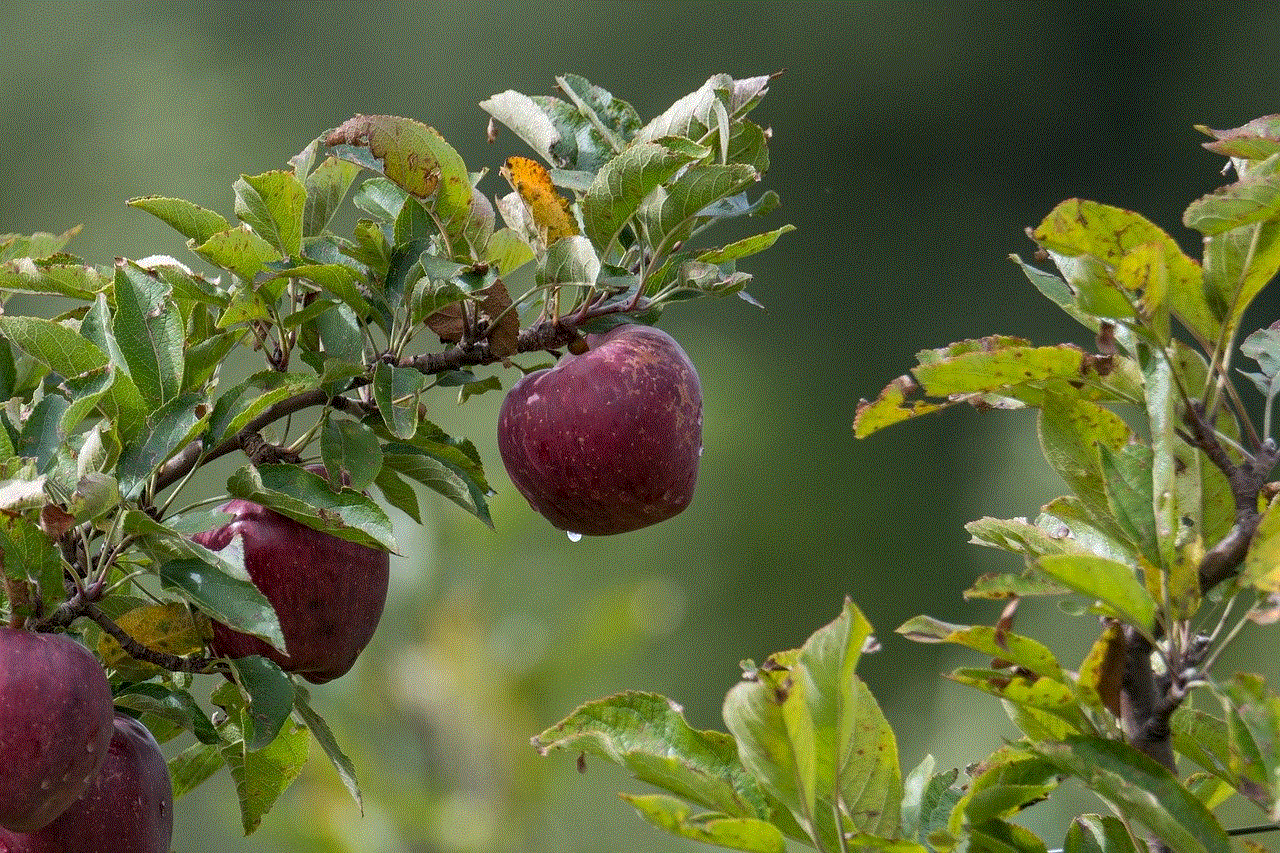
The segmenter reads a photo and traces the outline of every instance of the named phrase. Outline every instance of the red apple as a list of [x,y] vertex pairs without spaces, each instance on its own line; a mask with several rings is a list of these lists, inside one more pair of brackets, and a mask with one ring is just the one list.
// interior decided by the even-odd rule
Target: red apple
[[40,830],[27,834],[0,831],[0,853],[168,853],[173,829],[173,794],[166,762],[149,730],[139,722],[124,715],[116,715],[107,757],[86,791],[51,823]]
[[702,393],[696,370],[680,346],[667,334],[653,327],[627,324],[587,338],[588,350],[580,355],[566,354],[554,367],[527,374],[513,386],[502,404],[498,424],[498,448],[513,483],[534,509],[560,529],[584,535],[606,535],[635,530],[675,516],[691,503],[701,451]]
[[389,554],[313,529],[255,503],[237,498],[221,508],[234,519],[220,528],[196,534],[194,540],[216,552],[226,547],[237,536],[243,540],[244,564],[250,578],[276,610],[288,652],[281,652],[260,639],[214,622],[212,648],[219,655],[235,658],[258,654],[277,662],[285,671],[298,673],[312,683],[325,683],[346,673],[372,638],[385,605],[389,579]]
[[0,627],[0,827],[17,832],[32,832],[52,822],[85,790],[103,762],[112,734],[113,701],[110,686],[98,661],[90,652],[66,636]]

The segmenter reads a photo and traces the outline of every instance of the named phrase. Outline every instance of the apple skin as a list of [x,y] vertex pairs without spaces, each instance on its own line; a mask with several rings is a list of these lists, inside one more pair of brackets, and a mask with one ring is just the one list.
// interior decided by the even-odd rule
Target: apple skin
[[0,853],[164,853],[168,853],[173,829],[173,793],[166,762],[149,730],[136,719],[117,713],[107,755],[99,771],[83,794],[52,822],[38,831],[27,834],[0,831]]
[[373,636],[386,602],[389,580],[389,554],[308,527],[253,502],[235,498],[221,508],[234,518],[222,527],[196,534],[193,539],[211,550],[220,551],[239,535],[243,540],[245,567],[252,581],[275,608],[286,644],[287,653],[277,650],[263,640],[214,622],[212,648],[217,655],[238,659],[257,654],[275,661],[284,671],[298,673],[312,683],[321,684],[347,673]]
[[0,627],[0,827],[17,832],[32,832],[52,822],[85,790],[103,763],[112,735],[113,702],[110,687],[99,662],[91,653],[68,637]]
[[648,326],[629,324],[587,336],[587,352],[566,355],[553,367],[527,374],[512,387],[501,406],[498,422],[498,448],[512,482],[533,508],[561,530],[584,535],[608,535],[631,531],[671,518],[685,509],[693,498],[702,443],[702,392],[696,369],[676,341],[663,331]]

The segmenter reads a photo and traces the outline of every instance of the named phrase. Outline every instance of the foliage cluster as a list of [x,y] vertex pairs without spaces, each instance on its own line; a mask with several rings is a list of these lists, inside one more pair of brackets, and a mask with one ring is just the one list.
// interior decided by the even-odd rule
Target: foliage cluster
[[[74,233],[0,236],[0,550],[3,560],[0,612],[12,627],[71,633],[96,652],[111,680],[116,706],[141,718],[162,743],[185,733],[192,742],[169,762],[178,797],[226,767],[239,793],[243,827],[250,833],[301,769],[316,740],[358,802],[355,772],[301,683],[261,656],[226,661],[208,652],[211,619],[284,648],[278,615],[246,575],[242,553],[206,549],[190,537],[225,520],[212,501],[182,502],[204,465],[234,452],[248,458],[225,482],[228,495],[262,505],[315,530],[374,549],[396,550],[385,505],[422,520],[421,486],[490,524],[488,483],[475,444],[432,423],[430,406],[503,388],[502,372],[483,372],[485,365],[531,370],[518,357],[578,346],[584,333],[622,322],[653,322],[671,302],[709,295],[748,294],[736,261],[769,247],[789,225],[719,246],[706,240],[705,229],[727,220],[766,214],[779,204],[776,193],[747,196],[769,167],[768,131],[746,118],[767,92],[772,78],[717,75],[646,123],[630,105],[578,76],[565,75],[554,98],[506,91],[484,101],[492,139],[503,124],[541,158],[511,157],[500,170],[513,189],[491,202],[453,147],[424,123],[392,116],[356,116],[308,144],[284,169],[243,176],[233,183],[235,223],[213,210],[182,199],[148,196],[128,202],[175,228],[211,275],[163,255],[96,267],[63,251]],[[198,700],[195,679],[216,674],[211,711]],[[247,355],[261,367],[238,382],[222,374]],[[333,230],[350,218],[350,234]]]
[[[1257,365],[1232,369],[1245,310],[1280,267],[1280,117],[1271,116],[1228,131],[1208,130],[1209,149],[1227,156],[1237,180],[1189,205],[1183,222],[1203,235],[1203,257],[1191,259],[1166,232],[1137,213],[1078,198],[1064,201],[1028,233],[1052,272],[1011,257],[1038,291],[1093,333],[1089,349],[1071,343],[1043,346],[1012,336],[992,336],[919,352],[917,366],[857,408],[857,436],[961,403],[981,410],[1036,409],[1044,459],[1071,489],[1030,520],[982,518],[967,525],[973,542],[1020,556],[1024,571],[979,577],[965,597],[1008,602],[995,625],[958,625],[919,615],[897,629],[915,642],[957,644],[988,658],[989,664],[955,670],[948,677],[996,697],[1022,735],[966,769],[937,772],[931,757],[903,776],[892,730],[854,670],[861,655],[874,646],[868,623],[852,604],[798,648],[744,666],[743,680],[724,698],[725,732],[691,730],[672,702],[649,694],[624,694],[585,705],[534,740],[540,750],[573,749],[602,756],[670,794],[623,795],[643,818],[677,835],[733,849],[777,853],[795,842],[825,851],[985,851],[1045,853],[1047,844],[1013,819],[1075,778],[1112,812],[1075,818],[1062,841],[1062,851],[1225,853],[1232,845],[1214,810],[1233,797],[1256,805],[1271,829],[1280,816],[1280,697],[1259,675],[1215,673],[1221,653],[1250,625],[1271,625],[1280,613],[1280,490],[1267,479],[1278,457],[1271,412],[1280,389],[1280,331],[1274,325],[1243,337],[1238,351]],[[1064,613],[1098,622],[1098,640],[1074,669],[1062,664],[1048,643],[1015,632],[1018,601],[1029,596],[1057,598]],[[1236,383],[1241,377],[1264,398],[1262,424],[1254,424]]]

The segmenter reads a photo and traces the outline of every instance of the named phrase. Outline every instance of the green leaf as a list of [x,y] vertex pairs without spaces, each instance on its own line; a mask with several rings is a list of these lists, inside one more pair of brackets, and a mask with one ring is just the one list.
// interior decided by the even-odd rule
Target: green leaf
[[969,827],[969,842],[971,850],[980,850],[986,853],[1046,853],[1046,845],[1027,828],[998,819],[991,819]]
[[57,236],[47,232],[38,232],[28,236],[15,234],[0,234],[0,263],[19,257],[29,257],[35,259],[41,259],[53,256],[61,251],[80,230],[82,226],[78,225]]
[[647,196],[657,187],[665,183],[687,164],[710,154],[709,148],[700,153],[674,149],[658,142],[643,142],[631,146],[610,160],[600,169],[580,202],[585,232],[601,252],[607,252],[623,227]]
[[58,428],[71,404],[64,398],[56,394],[48,394],[33,406],[24,423],[18,440],[15,444],[16,455],[35,458],[37,462],[37,471],[47,472],[53,464],[60,449],[65,446],[65,436],[61,435]]
[[389,224],[396,221],[409,195],[405,190],[392,181],[384,177],[374,177],[363,181],[353,196],[352,202],[355,206],[369,214],[378,222]]
[[115,702],[116,706],[159,717],[174,723],[193,733],[201,744],[217,744],[221,739],[208,717],[191,694],[185,690],[173,688],[153,682],[146,682],[128,686],[116,693]]
[[0,332],[20,350],[30,356],[53,372],[67,378],[77,377],[108,364],[108,355],[73,329],[54,321],[30,316],[4,315],[0,317]]
[[228,270],[245,282],[252,282],[267,263],[281,260],[282,254],[272,245],[245,225],[211,234],[192,250],[215,266]]
[[1130,541],[1153,567],[1162,564],[1160,544],[1157,537],[1152,478],[1153,468],[1153,452],[1147,445],[1134,442],[1115,450],[1099,444],[1098,449],[1108,506],[1114,519]]
[[737,817],[768,818],[770,809],[755,779],[741,766],[732,737],[719,732],[690,729],[678,706],[659,694],[626,693],[584,704],[563,721],[533,738],[532,744],[542,756],[554,750],[582,751],[601,757],[630,770],[640,779],[712,810]]
[[417,494],[411,485],[407,483],[393,470],[388,465],[382,465],[375,479],[375,484],[381,492],[387,503],[404,513],[417,524],[422,524],[420,509]]
[[[1275,800],[1280,787],[1280,699],[1274,691],[1270,690],[1262,677],[1250,674],[1236,673],[1225,686],[1224,704],[1229,708],[1228,726],[1233,746],[1233,764],[1246,767],[1247,778],[1257,779],[1267,791],[1263,805],[1273,814],[1277,811]],[[1249,745],[1247,755],[1242,755],[1241,743]],[[1250,798],[1259,799],[1256,794]]]
[[839,617],[810,636],[800,651],[796,676],[805,679],[804,691],[813,725],[816,773],[816,795],[819,800],[838,804],[846,816],[846,828],[872,834],[889,835],[897,831],[903,790],[895,736],[873,696],[855,673],[864,643],[871,635],[871,625],[848,599]]
[[1092,555],[1048,555],[1038,560],[1038,568],[1077,593],[1098,599],[1123,620],[1149,634],[1154,630],[1157,607],[1150,594],[1130,566]]
[[362,795],[351,760],[343,753],[326,721],[311,707],[309,691],[300,684],[294,683],[293,710],[310,730],[337,772],[341,781],[363,813],[363,802]]
[[622,798],[633,806],[641,816],[651,823],[677,836],[712,845],[755,853],[785,853],[786,847],[782,834],[772,823],[755,818],[730,817],[715,813],[694,814],[691,808],[681,800],[661,794],[643,795],[621,794]]
[[255,374],[222,394],[216,402],[210,416],[208,436],[209,443],[216,443],[236,435],[252,421],[276,403],[317,387],[319,378],[313,375],[294,373],[284,373],[268,370]]
[[[728,93],[735,90],[735,82],[728,74],[717,74],[708,79],[699,89],[679,99],[658,116],[651,120],[635,134],[634,143],[650,141],[667,136],[685,137],[699,142],[718,121],[714,116],[718,110],[730,111],[733,103],[725,103]],[[766,86],[757,84],[759,97],[767,91]],[[753,78],[740,83],[749,83],[768,78]],[[746,101],[738,106],[745,114]]]
[[1280,212],[1280,152],[1250,167],[1245,177],[1195,201],[1184,211],[1183,224],[1209,236],[1244,225],[1275,218]]
[[231,685],[225,685],[214,694],[214,702],[222,705],[227,712],[226,720],[218,727],[223,740],[221,753],[231,773],[240,802],[242,825],[246,835],[251,834],[282,793],[300,773],[308,757],[310,734],[306,726],[299,723],[287,724],[272,743],[255,751],[249,749],[244,735],[253,725],[239,692]]
[[1061,742],[1034,744],[1033,749],[1063,771],[1082,779],[1087,786],[1119,811],[1122,816],[1140,823],[1180,853],[1229,853],[1231,847],[1228,837],[1216,819],[1168,770],[1130,745],[1112,740],[1083,735],[1070,737]]
[[78,263],[53,262],[68,256],[54,256],[52,260],[34,260],[30,258],[17,258],[0,264],[0,292],[57,295],[79,300],[92,301],[96,293],[104,289],[108,283],[106,277],[95,268]]
[[325,231],[360,171],[358,165],[333,157],[328,157],[305,178],[306,199],[302,222],[302,234],[304,238],[313,237]]
[[417,481],[445,497],[479,518],[492,528],[492,522],[485,496],[486,487],[477,482],[471,473],[451,460],[441,456],[454,454],[438,454],[419,447],[395,443],[385,445],[383,461],[384,471],[388,469]]
[[788,224],[771,231],[744,238],[717,249],[710,250],[699,255],[696,259],[702,262],[714,264],[722,264],[735,261],[764,251],[772,246],[781,235],[795,230],[795,226]]
[[149,196],[133,198],[125,202],[130,206],[143,210],[157,217],[186,237],[197,243],[203,243],[215,234],[226,230],[230,227],[228,221],[221,215],[191,202],[181,199]]
[[1253,120],[1240,127],[1227,130],[1215,130],[1203,125],[1195,125],[1196,129],[1213,138],[1213,142],[1203,143],[1205,148],[1231,158],[1238,170],[1247,167],[1249,161],[1264,159],[1280,151],[1280,133],[1276,127],[1279,121],[1275,115],[1268,115]]
[[[34,523],[22,515],[5,512],[0,515],[0,548],[3,548],[4,558],[0,573],[16,580],[29,580],[36,583],[46,602],[60,600],[66,596],[62,586],[63,572],[66,565],[57,546],[51,538]],[[13,503],[15,482],[0,484],[0,493],[6,493],[4,503]],[[37,484],[43,485],[43,477]]]
[[168,767],[173,787],[173,796],[176,801],[210,778],[226,764],[220,744],[208,744],[197,742],[169,760]]
[[202,388],[210,379],[229,353],[244,339],[244,330],[217,333],[203,341],[187,346],[184,354],[183,391],[190,391]]
[[358,491],[363,491],[374,481],[382,467],[382,450],[376,435],[370,428],[358,422],[329,416],[324,423],[321,433],[321,450],[325,466],[331,478],[337,477],[343,470],[348,474],[350,487]]
[[307,192],[304,186],[291,171],[276,170],[253,176],[243,175],[233,185],[236,197],[235,206],[236,216],[285,256],[297,256],[300,252]]
[[964,822],[977,826],[1008,817],[1045,798],[1057,787],[1053,765],[1042,757],[1028,752],[1018,743],[1000,749],[980,765],[966,792],[958,801],[950,817],[948,827],[955,835],[960,832]]
[[1280,593],[1280,497],[1273,500],[1262,515],[1247,552],[1240,574],[1240,584],[1252,586],[1266,593]]
[[555,125],[545,111],[531,97],[512,90],[506,90],[479,103],[480,107],[511,130],[550,165],[555,163],[551,153],[552,148],[560,144],[561,136]]
[[724,701],[723,716],[730,732],[737,742],[742,763],[760,782],[765,791],[789,809],[798,823],[812,839],[817,837],[818,829],[815,812],[818,775],[815,723],[809,712],[805,681],[789,678],[796,652],[776,654],[748,680],[741,681],[729,691]]
[[367,300],[361,291],[362,279],[358,272],[343,264],[332,263],[328,264],[304,264],[283,270],[275,276],[302,279],[313,283],[337,297],[352,308],[357,314],[364,315],[369,313],[371,309]]
[[277,737],[293,709],[294,690],[292,682],[276,663],[259,655],[252,655],[244,658],[232,659],[230,663],[236,674],[238,683],[249,697],[244,720],[252,723],[243,727],[242,732],[251,733],[246,748],[252,752],[271,744]]
[[[218,621],[236,630],[260,637],[279,649],[285,650],[286,646],[275,611],[269,602],[251,582],[229,575],[212,564],[196,558],[181,558],[162,563],[158,573],[163,583],[180,591],[183,596]],[[232,544],[219,553],[224,561],[235,557],[227,551],[240,547],[239,562],[243,564],[242,544],[238,546],[239,539],[233,539]]]
[[424,383],[424,375],[413,368],[406,368],[380,363],[376,368],[373,383],[374,399],[388,431],[398,439],[411,439],[417,431],[419,400]]
[[496,265],[503,276],[507,276],[536,257],[534,250],[518,233],[509,228],[503,228],[494,232],[487,241],[482,258],[485,262]]
[[185,394],[171,400],[153,414],[146,439],[126,445],[121,455],[119,473],[121,491],[130,498],[135,497],[140,486],[161,465],[197,437],[202,431],[209,416],[209,408],[203,395],[197,392]]
[[667,187],[655,189],[637,212],[653,245],[669,249],[677,240],[682,240],[691,234],[697,217],[709,206],[744,189],[759,179],[759,174],[750,166],[739,164],[696,164],[690,166]]
[[383,511],[366,496],[347,488],[335,493],[323,478],[296,465],[278,464],[245,465],[228,479],[227,488],[231,495],[263,505],[306,526],[374,549],[396,551],[390,523]]
[[1233,228],[1205,239],[1203,261],[1204,289],[1217,317],[1223,325],[1222,339],[1231,339],[1246,309],[1261,290],[1280,270],[1280,219]]
[[112,322],[112,332],[127,365],[131,377],[146,401],[154,410],[181,393],[184,365],[184,334],[182,318],[170,298],[170,287],[158,276],[127,261],[117,266],[114,284],[116,308]]
[[1074,820],[1068,830],[1063,848],[1063,853],[1138,853],[1146,849],[1145,844],[1140,848],[1120,819],[1113,816],[1083,815]]
[[594,248],[588,239],[580,235],[574,235],[560,239],[548,247],[541,272],[541,282],[550,285],[563,285],[583,287],[589,287],[595,284],[600,274],[601,264]]

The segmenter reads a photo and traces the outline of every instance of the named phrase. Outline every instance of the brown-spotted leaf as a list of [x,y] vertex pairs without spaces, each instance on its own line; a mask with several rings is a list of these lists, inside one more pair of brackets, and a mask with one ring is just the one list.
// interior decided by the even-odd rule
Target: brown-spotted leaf
[[579,234],[576,221],[569,207],[570,201],[556,191],[548,171],[540,164],[529,158],[514,156],[508,159],[500,172],[517,192],[528,208],[539,230],[545,237],[546,244],[550,245],[563,238]]
[[435,193],[441,178],[440,160],[431,152],[428,136],[440,136],[432,128],[413,120],[387,115],[356,115],[329,133],[324,140],[330,146],[345,144],[367,148],[377,158],[383,160],[385,174],[403,189],[419,198],[426,198]]

